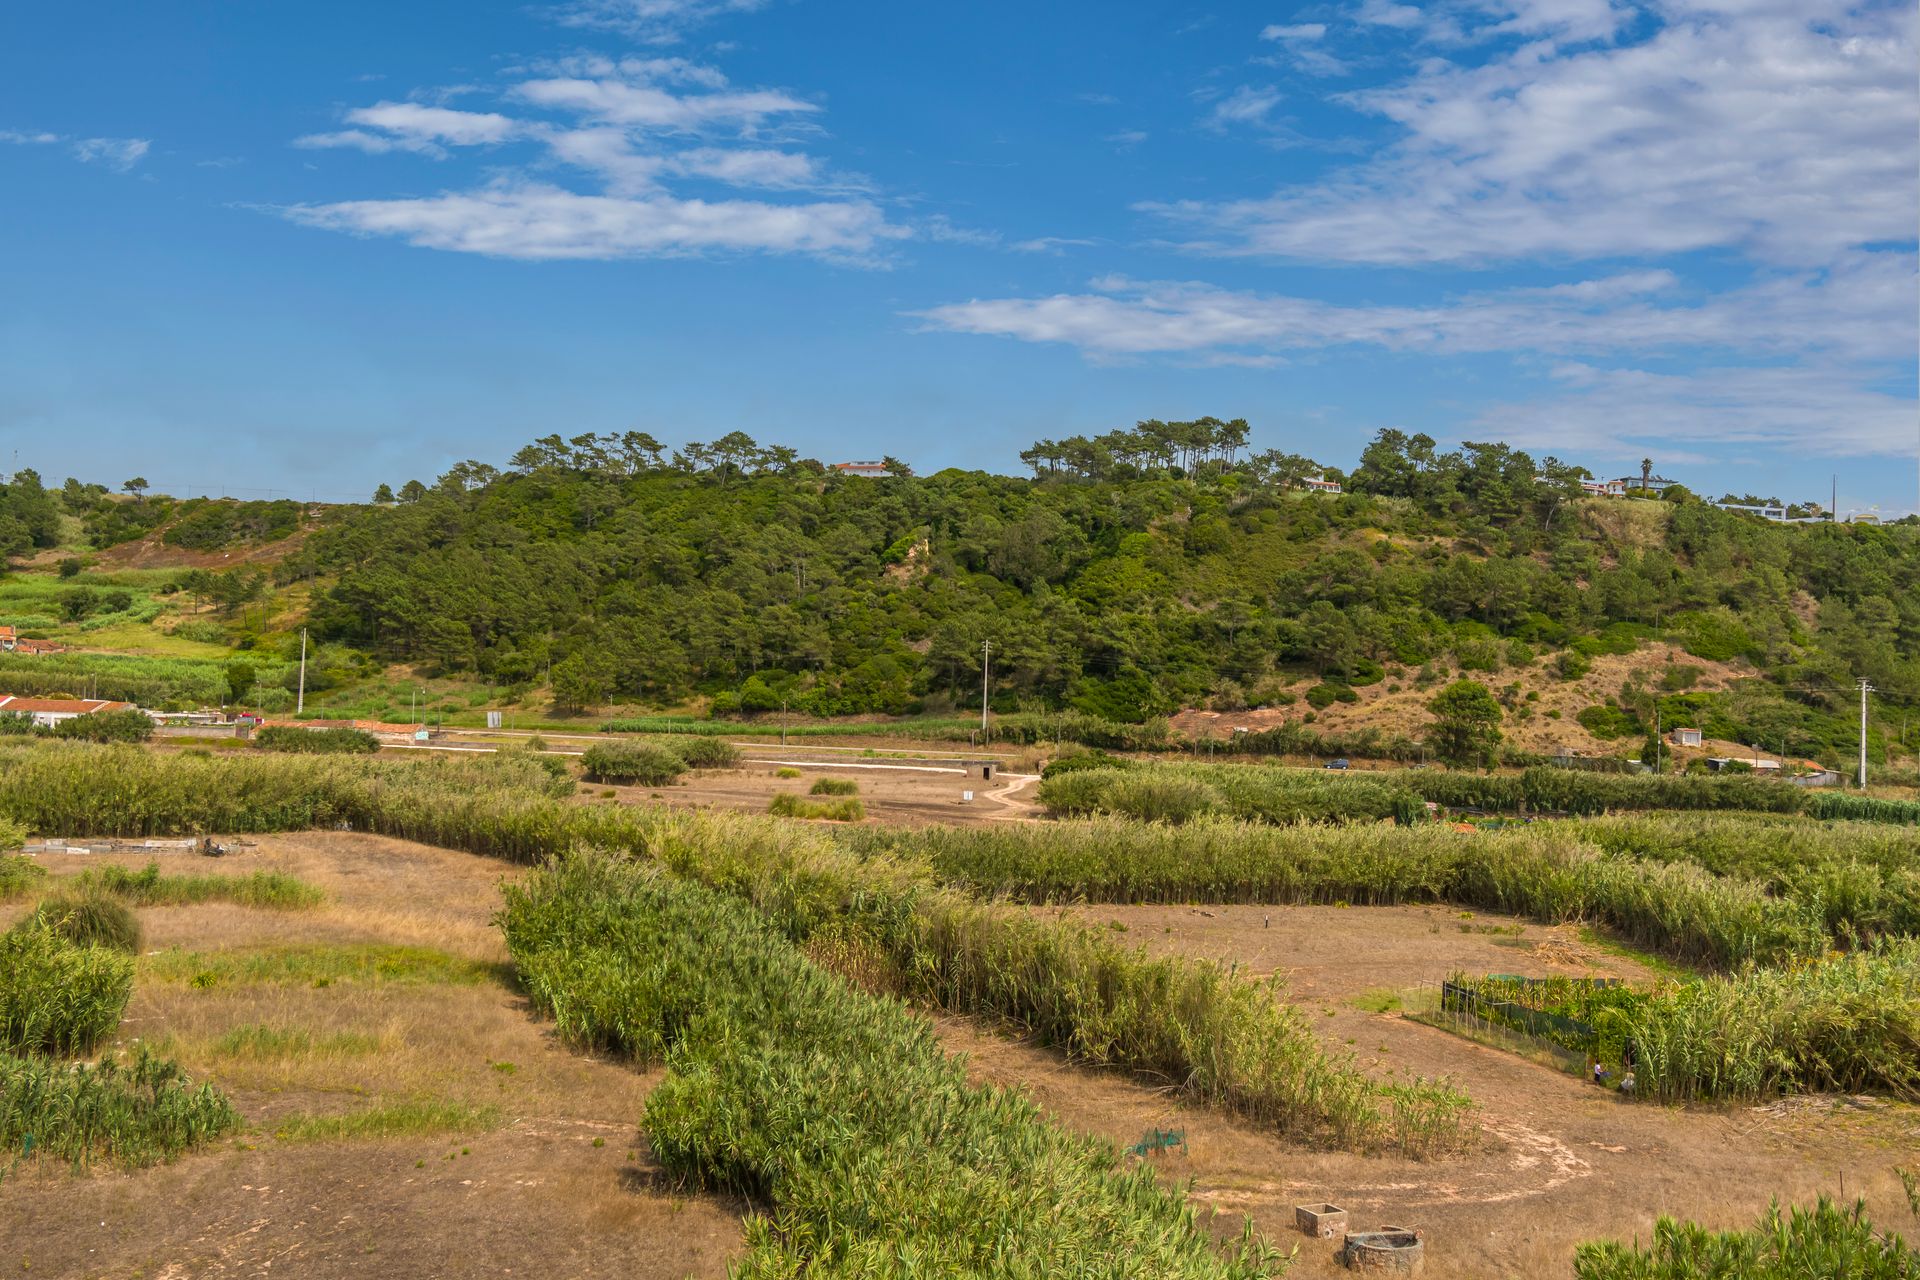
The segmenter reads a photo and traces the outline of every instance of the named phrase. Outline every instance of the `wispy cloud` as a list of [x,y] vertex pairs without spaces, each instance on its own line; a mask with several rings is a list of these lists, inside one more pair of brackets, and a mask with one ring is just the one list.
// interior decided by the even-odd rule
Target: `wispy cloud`
[[1486,290],[1430,305],[1346,306],[1307,297],[1228,290],[1197,282],[1137,282],[1115,277],[1096,280],[1089,292],[1034,298],[977,299],[915,313],[927,328],[1069,344],[1094,358],[1235,351],[1263,356],[1356,345],[1447,354],[1522,352],[1595,355],[1705,350],[1769,359],[1811,351],[1858,363],[1899,359],[1920,339],[1914,323],[1915,261],[1908,253],[1857,254],[1836,270],[1788,275],[1703,299],[1687,297],[1673,273],[1662,269],[1628,271],[1557,286]]
[[29,145],[66,145],[74,158],[84,163],[96,164],[121,172],[129,172],[148,154],[151,144],[148,139],[95,137],[73,138],[52,132],[0,130],[0,144]]
[[[1144,204],[1186,228],[1194,251],[1369,263],[1475,263],[1549,256],[1657,255],[1727,248],[1771,261],[1819,263],[1854,245],[1912,239],[1920,212],[1914,120],[1920,113],[1911,9],[1830,1],[1670,0],[1650,33],[1632,44],[1531,42],[1487,60],[1426,60],[1407,81],[1346,99],[1401,127],[1404,139],[1369,161],[1317,184],[1287,188],[1262,199]],[[1614,9],[1596,0],[1511,1],[1485,9],[1467,36],[1544,32],[1598,39],[1615,31]],[[1368,0],[1360,19],[1413,28],[1426,11]],[[1265,119],[1261,98],[1247,95],[1231,106],[1240,119]]]
[[392,236],[419,247],[525,260],[602,259],[691,256],[715,253],[794,253],[851,263],[871,263],[881,245],[906,233],[888,223],[877,205],[863,201],[780,204],[742,200],[709,201],[660,195],[637,198],[581,194],[548,185],[523,182],[424,198],[354,201],[284,207],[282,215],[302,225],[366,236]]
[[573,0],[545,10],[549,16],[564,26],[611,30],[648,43],[671,43],[680,40],[689,28],[725,15],[753,12],[764,7],[768,0]]

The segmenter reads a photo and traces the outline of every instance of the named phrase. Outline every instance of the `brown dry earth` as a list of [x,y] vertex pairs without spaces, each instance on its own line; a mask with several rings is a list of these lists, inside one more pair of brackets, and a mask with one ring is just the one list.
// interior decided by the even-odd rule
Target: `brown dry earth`
[[[822,753],[775,749],[771,752],[749,751],[750,761],[739,769],[693,771],[670,787],[610,787],[582,783],[578,793],[581,799],[599,801],[609,789],[620,804],[649,803],[765,814],[775,794],[789,793],[806,798],[830,800],[834,797],[808,797],[808,788],[823,775],[855,781],[870,822],[892,826],[964,825],[1036,815],[1031,776],[997,774],[991,782],[958,773],[917,771],[821,758]],[[791,780],[777,777],[778,761],[792,761],[802,776]],[[962,798],[966,789],[975,793],[971,803]]]
[[[315,910],[280,913],[221,904],[140,909],[148,951],[378,943],[430,948],[494,967],[470,983],[221,984],[206,990],[140,974],[122,1038],[144,1037],[229,1092],[250,1125],[241,1137],[167,1166],[129,1173],[34,1166],[0,1183],[0,1271],[57,1277],[380,1276],[720,1276],[740,1241],[742,1205],[668,1186],[636,1130],[643,1099],[656,1078],[562,1047],[506,979],[506,950],[490,919],[499,902],[498,883],[519,873],[489,859],[361,834],[256,836],[257,844],[220,861],[178,854],[161,859],[166,872],[284,870],[325,889],[329,901]],[[422,1098],[496,1110],[493,1120],[451,1132],[379,1139],[279,1140],[273,1130],[294,1115],[348,1113]],[[360,1039],[360,1050],[259,1059],[220,1050],[221,1034],[258,1025]],[[139,868],[146,856],[94,855],[44,861],[59,876],[108,861]],[[0,907],[0,928],[27,908]]]
[[1063,1124],[1131,1146],[1153,1128],[1184,1128],[1189,1147],[1153,1157],[1169,1179],[1191,1179],[1193,1198],[1222,1212],[1221,1229],[1237,1228],[1243,1214],[1279,1245],[1300,1244],[1294,1276],[1346,1275],[1332,1260],[1337,1242],[1312,1241],[1293,1231],[1294,1205],[1330,1201],[1351,1211],[1353,1231],[1397,1224],[1426,1232],[1427,1278],[1570,1276],[1574,1245],[1593,1238],[1647,1239],[1660,1213],[1694,1218],[1716,1228],[1749,1227],[1773,1198],[1807,1204],[1819,1193],[1866,1196],[1875,1221],[1896,1230],[1913,1222],[1892,1167],[1920,1152],[1920,1109],[1876,1100],[1802,1099],[1774,1106],[1683,1109],[1623,1101],[1577,1076],[1407,1019],[1357,1010],[1355,998],[1436,986],[1451,971],[1650,977],[1639,964],[1589,947],[1570,927],[1551,928],[1441,907],[1098,907],[1066,912],[1103,925],[1117,922],[1153,953],[1195,955],[1237,963],[1244,974],[1287,974],[1292,994],[1330,1046],[1350,1051],[1370,1074],[1448,1077],[1480,1108],[1473,1150],[1433,1161],[1306,1151],[1217,1113],[1180,1104],[1171,1091],[1066,1064],[1053,1052],[1010,1041],[958,1019],[941,1023],[950,1049],[968,1053],[974,1078],[1021,1086]]

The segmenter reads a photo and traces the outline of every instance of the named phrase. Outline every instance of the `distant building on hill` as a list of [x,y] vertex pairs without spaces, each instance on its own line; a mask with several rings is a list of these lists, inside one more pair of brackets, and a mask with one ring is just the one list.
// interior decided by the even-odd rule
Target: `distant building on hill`
[[1745,512],[1757,515],[1764,519],[1777,522],[1784,522],[1787,518],[1787,507],[1782,504],[1748,504],[1728,502],[1714,504],[1724,510]]
[[1675,746],[1698,747],[1703,744],[1703,734],[1701,729],[1689,727],[1680,727],[1673,730],[1670,736],[1670,740]]
[[63,652],[66,646],[50,641],[19,638],[14,626],[0,626],[0,652],[15,653],[26,655],[46,654]]
[[881,461],[852,461],[832,464],[832,470],[837,474],[870,478],[886,478],[891,474]]
[[50,728],[64,721],[95,713],[132,710],[136,709],[132,703],[94,699],[28,698],[11,695],[0,695],[0,714],[25,714],[31,716],[36,726]]
[[1624,482],[1620,480],[1583,480],[1580,485],[1586,493],[1593,496],[1623,496],[1626,491]]
[[1330,481],[1322,477],[1313,477],[1300,480],[1298,486],[1310,491],[1333,494],[1343,494],[1343,486],[1338,482]]

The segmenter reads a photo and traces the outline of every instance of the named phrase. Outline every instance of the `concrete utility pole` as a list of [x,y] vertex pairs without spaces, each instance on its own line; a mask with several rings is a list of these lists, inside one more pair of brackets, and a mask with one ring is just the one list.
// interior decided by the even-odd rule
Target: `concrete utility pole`
[[988,739],[988,710],[989,688],[990,658],[992,646],[991,639],[983,642],[983,668],[981,728],[983,746]]
[[1867,746],[1868,694],[1876,688],[1864,677],[1857,681],[1861,696],[1858,771],[1858,785],[1863,791],[1867,783]]
[[307,654],[307,629],[303,627],[302,632],[301,654],[296,713],[298,715],[304,712],[304,688]]

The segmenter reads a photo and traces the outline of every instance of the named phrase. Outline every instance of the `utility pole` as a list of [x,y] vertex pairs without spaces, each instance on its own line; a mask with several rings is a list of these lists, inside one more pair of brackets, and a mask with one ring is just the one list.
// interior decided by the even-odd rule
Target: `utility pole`
[[991,639],[983,642],[983,669],[981,723],[982,745],[989,740],[988,710],[990,667],[990,660],[992,645]]
[[1662,740],[1661,710],[1656,700],[1656,719],[1654,772],[1657,776],[1661,771]]
[[297,700],[296,715],[302,714],[304,709],[304,689],[307,655],[307,629],[303,627],[301,635],[301,653]]
[[1858,785],[1863,791],[1867,783],[1867,746],[1868,694],[1875,689],[1864,676],[1858,682],[1861,697],[1858,772]]

